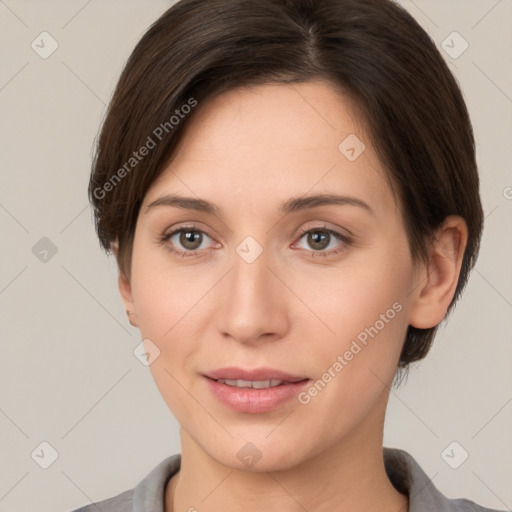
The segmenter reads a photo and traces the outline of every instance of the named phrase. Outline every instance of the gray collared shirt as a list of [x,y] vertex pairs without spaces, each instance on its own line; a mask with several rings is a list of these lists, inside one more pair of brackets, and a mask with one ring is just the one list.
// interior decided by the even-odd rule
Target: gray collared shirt
[[[450,499],[443,495],[433,484],[430,479],[411,455],[403,450],[383,447],[385,467],[389,478],[397,490],[409,496],[409,512],[504,512],[483,507],[465,498]],[[165,459],[158,465],[132,489],[126,491],[114,497],[74,510],[73,512],[98,512],[98,508],[103,512],[165,512],[164,503],[165,490],[168,480],[180,469],[181,455],[177,454]]]

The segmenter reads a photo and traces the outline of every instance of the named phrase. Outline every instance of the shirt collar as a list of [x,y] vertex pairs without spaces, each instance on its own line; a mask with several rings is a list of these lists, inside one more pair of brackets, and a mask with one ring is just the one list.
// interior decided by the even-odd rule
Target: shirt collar
[[442,512],[452,510],[449,500],[434,486],[431,480],[412,456],[407,452],[400,449],[383,447],[385,467],[388,477],[396,489],[402,493],[408,495],[409,501],[409,507],[408,512],[423,512],[427,510],[434,510]]
[[[457,510],[450,505],[450,500],[443,495],[435,486],[413,457],[404,450],[384,447],[383,451],[385,467],[388,477],[396,489],[409,496],[409,510],[401,512],[424,512],[428,510],[444,511]],[[133,490],[133,512],[165,512],[164,505],[165,490],[168,480],[180,469],[181,461],[181,454],[175,454],[165,459],[152,470]]]

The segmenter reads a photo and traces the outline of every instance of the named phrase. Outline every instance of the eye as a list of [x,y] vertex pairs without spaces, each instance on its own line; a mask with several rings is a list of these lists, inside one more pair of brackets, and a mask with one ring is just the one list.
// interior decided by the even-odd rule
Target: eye
[[213,239],[203,231],[194,226],[183,226],[163,236],[160,241],[169,250],[177,254],[181,257],[196,256],[205,249],[205,247],[201,247],[206,239]]
[[[169,251],[176,254],[180,257],[198,256],[209,247],[206,239],[213,240],[207,233],[195,226],[182,226],[162,236],[158,241]],[[321,226],[308,229],[303,229],[299,240],[305,239],[311,249],[310,256],[322,256],[326,257],[335,255],[346,249],[352,242],[351,238],[344,234],[325,226]],[[333,245],[334,242],[335,247],[328,250],[324,250]]]
[[[306,239],[307,244],[313,249],[311,253],[312,256],[332,256],[346,249],[347,246],[351,244],[351,240],[348,236],[341,233],[326,226],[322,226],[309,229],[303,229],[299,240]],[[336,247],[326,251],[325,249],[332,245],[332,243],[337,241]]]

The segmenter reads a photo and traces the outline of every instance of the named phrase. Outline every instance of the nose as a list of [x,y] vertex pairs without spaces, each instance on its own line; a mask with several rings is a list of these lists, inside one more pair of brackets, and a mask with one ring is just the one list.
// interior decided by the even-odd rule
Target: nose
[[286,297],[287,288],[282,282],[287,280],[276,269],[269,252],[265,250],[253,261],[242,252],[235,252],[231,269],[225,277],[224,282],[219,294],[218,310],[215,315],[218,330],[224,336],[228,336],[244,344],[253,344],[258,342],[274,340],[283,337],[289,326],[289,315],[287,311],[287,306],[290,302]]

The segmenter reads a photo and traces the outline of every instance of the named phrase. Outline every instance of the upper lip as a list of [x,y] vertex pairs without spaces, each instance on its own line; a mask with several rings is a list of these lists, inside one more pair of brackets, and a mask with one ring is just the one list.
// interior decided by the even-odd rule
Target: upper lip
[[255,381],[264,381],[273,379],[288,382],[298,382],[309,378],[307,377],[299,375],[294,375],[286,372],[271,368],[263,367],[251,369],[244,369],[236,367],[227,367],[206,372],[203,376],[216,380],[221,379]]

